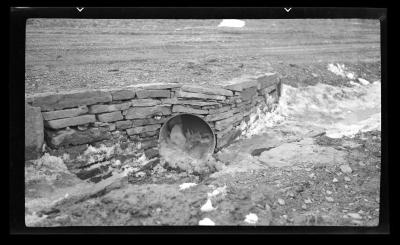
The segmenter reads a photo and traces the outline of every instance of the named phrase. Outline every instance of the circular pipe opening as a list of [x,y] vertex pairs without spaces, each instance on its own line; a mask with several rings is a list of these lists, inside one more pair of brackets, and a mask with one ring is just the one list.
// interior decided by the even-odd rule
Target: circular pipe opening
[[160,130],[159,138],[160,152],[160,156],[169,162],[179,158],[188,157],[203,160],[201,159],[206,159],[213,154],[216,144],[215,135],[209,124],[199,117],[191,114],[180,114],[171,117],[164,123]]

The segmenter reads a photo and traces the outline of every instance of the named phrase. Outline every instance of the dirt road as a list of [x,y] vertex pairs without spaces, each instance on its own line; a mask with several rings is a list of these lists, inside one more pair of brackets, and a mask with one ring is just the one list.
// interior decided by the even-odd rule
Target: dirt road
[[[110,20],[32,19],[27,21],[26,52],[26,75],[25,89],[26,93],[32,93],[80,88],[91,88],[112,87],[151,82],[174,82],[204,84],[217,84],[241,75],[275,71],[284,76],[292,76],[294,67],[288,64],[297,65],[299,69],[308,69],[312,66],[315,74],[319,76],[327,76],[326,65],[333,62],[342,62],[346,65],[377,66],[380,73],[380,45],[379,20],[365,20],[246,20],[246,26],[240,29],[218,28],[218,23],[222,20]],[[302,78],[301,84],[317,79],[311,76]]]

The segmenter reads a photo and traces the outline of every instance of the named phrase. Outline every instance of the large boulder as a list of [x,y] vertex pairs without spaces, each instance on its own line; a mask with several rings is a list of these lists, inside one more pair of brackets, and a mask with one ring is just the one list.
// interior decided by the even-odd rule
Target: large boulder
[[25,160],[29,160],[37,158],[40,156],[41,149],[44,142],[44,133],[43,118],[41,113],[41,109],[38,107],[33,107],[25,103]]

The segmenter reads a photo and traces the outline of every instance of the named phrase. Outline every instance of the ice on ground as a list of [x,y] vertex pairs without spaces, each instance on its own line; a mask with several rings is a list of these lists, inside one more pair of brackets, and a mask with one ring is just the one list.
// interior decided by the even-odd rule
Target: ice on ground
[[206,226],[214,226],[215,224],[212,220],[208,218],[205,218],[199,221],[199,225]]
[[184,183],[180,185],[179,188],[181,190],[188,189],[189,188],[198,185],[195,183]]
[[245,222],[251,224],[256,224],[258,220],[258,216],[256,214],[252,213],[251,213],[247,215],[246,214]]
[[277,108],[270,113],[261,107],[257,108],[256,113],[252,114],[249,123],[244,127],[243,136],[250,137],[254,135],[266,133],[273,127],[280,125],[292,125],[303,129],[312,128],[320,129],[327,132],[327,136],[332,137],[352,136],[361,131],[380,130],[381,124],[381,87],[380,83],[374,83],[362,86],[346,87],[338,87],[320,83],[316,85],[296,88],[283,84],[282,89],[282,93]]
[[209,212],[214,210],[217,209],[212,206],[212,203],[210,199],[207,199],[206,203],[202,206],[200,210],[203,212]]
[[349,79],[355,79],[356,77],[354,73],[347,70],[344,64],[328,64],[328,70],[337,75],[345,78],[347,77]]
[[240,28],[245,26],[245,21],[243,21],[235,19],[225,19],[217,26],[220,27],[235,27]]
[[370,83],[370,82],[362,78],[358,78],[358,80],[361,84],[365,85],[369,85]]

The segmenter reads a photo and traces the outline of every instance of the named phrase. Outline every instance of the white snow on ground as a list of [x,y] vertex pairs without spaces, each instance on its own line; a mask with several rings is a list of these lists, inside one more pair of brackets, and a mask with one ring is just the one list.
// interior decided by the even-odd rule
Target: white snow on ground
[[346,77],[350,79],[355,79],[356,77],[354,73],[346,70],[346,68],[344,64],[329,64],[328,66],[328,70],[339,76]]
[[220,27],[235,27],[240,28],[245,26],[245,21],[243,21],[235,19],[225,19],[217,26]]
[[188,189],[189,188],[198,185],[195,183],[184,183],[180,185],[179,188],[181,190]]
[[214,226],[215,224],[212,220],[208,218],[205,218],[199,221],[199,225],[206,226]]
[[258,220],[258,216],[256,214],[252,213],[251,213],[247,215],[246,214],[245,222],[251,224],[256,224]]
[[362,78],[358,78],[358,80],[361,84],[365,85],[369,85],[370,83],[370,82]]
[[214,210],[217,209],[212,206],[212,203],[210,199],[207,199],[206,203],[202,206],[200,210],[203,212],[209,212]]
[[269,128],[284,124],[302,126],[305,128],[318,128],[326,131],[327,136],[332,137],[352,136],[360,131],[380,130],[381,126],[381,86],[380,82],[375,82],[367,85],[350,87],[338,87],[325,84],[297,88],[283,84],[282,90],[282,94],[277,107],[273,112],[266,112],[261,108],[257,108],[257,112],[252,117],[247,125],[247,129],[243,132],[243,136],[247,137],[268,132]]

